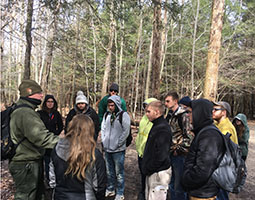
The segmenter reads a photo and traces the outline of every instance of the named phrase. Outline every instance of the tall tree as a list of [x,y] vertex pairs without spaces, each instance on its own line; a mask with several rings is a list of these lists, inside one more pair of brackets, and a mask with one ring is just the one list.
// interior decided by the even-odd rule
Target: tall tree
[[210,99],[211,100],[215,100],[217,94],[218,80],[219,57],[219,56],[221,44],[221,39],[223,22],[224,4],[224,0],[215,0],[213,1],[212,10],[211,24],[210,37],[208,52],[207,63],[205,80],[204,89],[204,98]]
[[104,97],[106,93],[107,87],[109,76],[111,64],[111,59],[113,44],[115,28],[116,24],[113,14],[114,3],[112,0],[111,4],[110,15],[111,20],[110,25],[109,36],[109,40],[107,50],[107,55],[105,61],[105,69],[103,78],[102,87],[101,97],[103,98]]
[[154,11],[153,30],[153,36],[152,55],[152,69],[153,67],[152,74],[152,86],[153,96],[157,98],[159,98],[160,92],[160,74],[161,50],[161,28],[162,24],[161,15],[161,0],[155,0],[154,3]]
[[31,72],[30,68],[31,58],[32,40],[31,31],[32,33],[32,26],[33,8],[33,0],[28,0],[27,9],[27,22],[25,31],[26,35],[26,43],[27,41],[26,48],[25,56],[24,69],[24,74],[23,78],[26,79],[30,79]]

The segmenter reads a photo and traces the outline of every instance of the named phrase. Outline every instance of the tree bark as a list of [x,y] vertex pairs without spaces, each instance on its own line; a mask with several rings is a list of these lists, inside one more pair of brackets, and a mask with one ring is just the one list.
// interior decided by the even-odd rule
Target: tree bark
[[27,23],[25,32],[26,36],[26,40],[27,42],[25,55],[24,70],[24,74],[23,78],[26,79],[30,79],[31,72],[30,68],[31,58],[32,40],[31,31],[32,33],[32,26],[33,8],[33,0],[28,0],[27,9]]
[[148,99],[149,93],[150,91],[151,79],[152,64],[151,60],[152,62],[151,56],[152,58],[152,52],[153,36],[153,32],[152,32],[150,45],[149,52],[148,67],[146,79],[145,97],[145,99]]
[[191,85],[192,83],[191,92],[191,97],[193,100],[194,94],[194,70],[195,56],[196,40],[197,26],[199,13],[200,5],[200,0],[197,0],[196,14],[195,19],[194,25],[193,38],[192,51],[192,55],[191,72]]
[[160,71],[161,51],[161,27],[162,23],[161,16],[161,0],[155,0],[154,3],[154,13],[153,32],[153,37],[152,56],[152,69],[153,67],[152,74],[152,87],[153,95],[155,98],[159,98],[160,94]]
[[210,37],[209,45],[207,63],[205,80],[204,91],[204,98],[206,98],[210,100],[215,100],[217,94],[218,80],[219,57],[219,56],[221,44],[221,35],[223,23],[224,5],[224,0],[213,0],[211,24]]
[[111,20],[110,27],[109,36],[109,40],[107,50],[107,54],[105,62],[105,68],[103,80],[102,85],[101,99],[102,98],[106,95],[109,76],[110,72],[111,62],[111,58],[113,42],[114,38],[115,22],[112,11],[113,11],[113,2],[112,0],[111,7],[111,12],[110,16]]
[[47,93],[49,86],[49,80],[52,64],[53,57],[54,45],[56,37],[57,28],[58,20],[58,15],[60,6],[60,2],[58,0],[57,4],[52,13],[49,12],[49,17],[50,15],[52,16],[52,20],[49,22],[48,29],[49,32],[47,40],[46,49],[45,66],[44,65],[45,72],[43,80],[43,89],[45,93]]

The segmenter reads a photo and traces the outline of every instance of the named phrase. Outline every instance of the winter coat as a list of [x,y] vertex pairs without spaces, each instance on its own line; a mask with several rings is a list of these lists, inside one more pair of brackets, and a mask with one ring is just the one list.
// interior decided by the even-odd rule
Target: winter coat
[[70,142],[65,138],[61,139],[53,150],[51,155],[52,159],[50,166],[50,170],[49,177],[50,181],[49,184],[51,188],[54,188],[54,199],[57,200],[101,200],[105,199],[106,181],[107,183],[106,176],[106,172],[105,163],[102,154],[96,148],[95,154],[96,160],[94,164],[91,168],[87,167],[85,174],[85,181],[80,181],[76,176],[71,174],[65,175],[65,173],[68,167],[68,163],[67,161],[69,156]]
[[144,152],[142,163],[142,173],[148,176],[156,172],[157,172],[168,169],[169,168],[171,163],[170,160],[170,148],[172,141],[172,136],[171,129],[168,123],[164,118],[163,116],[160,117],[152,121],[153,125],[149,133],[148,140],[147,140]]
[[235,143],[238,144],[238,140],[236,130],[235,128],[229,119],[230,118],[226,118],[222,120],[221,119],[220,123],[217,123],[215,120],[215,124],[218,129],[225,135],[228,133],[232,134],[231,135],[230,139]]
[[27,107],[22,107],[16,110],[11,114],[10,129],[11,137],[14,143],[18,143],[20,141],[25,137],[25,140],[21,142],[16,149],[16,153],[12,160],[13,161],[32,161],[41,159],[45,152],[45,148],[53,148],[59,139],[59,137],[50,132],[45,126],[41,119],[39,114],[34,110],[38,107],[26,99],[22,98],[17,101],[17,105],[26,104],[32,107],[32,109]]
[[[138,153],[138,156],[142,158],[143,156],[144,151],[146,143],[148,136],[153,124],[149,120],[147,116],[145,115],[144,115],[141,120],[139,124],[139,129],[138,134],[136,138],[135,145],[136,143],[136,149]],[[152,102],[158,100],[154,98],[150,98],[144,101],[145,104],[148,104]]]
[[234,118],[233,122],[237,119],[241,121],[245,128],[244,132],[242,136],[243,137],[238,137],[238,143],[241,148],[242,152],[242,156],[247,157],[248,153],[248,148],[250,133],[249,128],[247,123],[247,119],[245,115],[240,113]]
[[209,100],[203,99],[199,99],[191,101],[192,113],[192,118],[193,130],[195,134],[195,137],[191,145],[185,161],[182,180],[181,181],[183,187],[189,194],[191,196],[199,198],[209,198],[217,195],[219,189],[213,181],[211,177],[212,174],[217,167],[225,151],[225,147],[224,145],[222,136],[214,129],[206,130],[201,133],[198,138],[196,136],[200,130],[209,125],[213,125],[212,113],[213,105]]
[[194,137],[194,135],[190,130],[190,125],[186,111],[187,110],[179,106],[177,109],[177,110],[172,113],[168,113],[166,119],[169,123],[171,128],[172,134],[172,141],[171,152],[174,152],[178,154],[176,155],[185,155],[188,153],[189,149],[190,146]]
[[65,126],[65,131],[67,131],[68,124],[69,124],[73,117],[77,114],[81,113],[86,115],[90,117],[94,123],[95,129],[95,133],[94,138],[96,142],[97,140],[98,134],[100,130],[99,119],[99,118],[96,112],[93,108],[88,105],[86,105],[86,109],[83,111],[82,112],[80,111],[79,110],[75,104],[75,107],[71,110],[70,111],[67,116]]
[[[126,148],[126,140],[129,134],[131,122],[130,118],[127,112],[124,112],[122,116],[122,124],[120,123],[119,118],[119,114],[122,112],[120,96],[114,95],[108,98],[113,101],[115,105],[115,110],[114,114],[106,112],[107,116],[105,117],[104,115],[103,120],[101,126],[101,137],[103,146],[105,151],[110,153],[124,151]],[[112,115],[116,116],[116,117],[112,122]]]
[[[107,106],[108,102],[107,102],[109,97],[111,96],[109,94],[104,97],[103,98],[100,102],[99,105],[98,116],[99,114],[100,126],[102,123],[104,114],[105,114],[106,111],[107,113]],[[120,97],[121,101],[121,107],[123,111],[127,111],[126,104],[126,103],[124,99]]]
[[[63,129],[63,123],[61,114],[57,111],[57,102],[54,97],[53,95],[46,95],[42,106],[42,110],[40,110],[37,112],[41,115],[40,116],[46,127],[49,131],[54,133],[55,135],[59,135]],[[48,111],[47,106],[46,108],[46,103],[48,99],[52,98],[54,102],[54,106],[52,110]]]

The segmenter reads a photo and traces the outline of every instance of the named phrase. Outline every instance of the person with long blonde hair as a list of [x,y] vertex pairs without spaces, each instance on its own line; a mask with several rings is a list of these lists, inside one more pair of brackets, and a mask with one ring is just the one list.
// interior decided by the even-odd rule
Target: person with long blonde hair
[[67,200],[70,199],[80,200],[81,199],[94,200],[105,199],[106,181],[106,172],[105,163],[102,155],[98,149],[96,149],[96,143],[94,139],[94,124],[90,117],[82,114],[79,114],[74,116],[68,127],[66,136],[59,141],[52,153],[52,160],[50,164],[50,187],[54,189],[54,200],[63,199]]

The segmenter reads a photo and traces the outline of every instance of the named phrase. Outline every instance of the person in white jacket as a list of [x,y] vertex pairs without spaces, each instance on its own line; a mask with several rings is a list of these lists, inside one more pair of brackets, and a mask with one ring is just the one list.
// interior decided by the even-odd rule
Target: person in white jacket
[[[121,101],[120,96],[114,95],[109,98],[107,102],[108,110],[104,115],[101,127],[101,137],[103,146],[105,153],[105,157],[107,173],[107,184],[106,197],[114,196],[116,193],[115,200],[124,200],[124,186],[125,182],[124,173],[124,165],[126,145],[126,140],[129,134],[131,121],[129,116],[127,112],[122,111],[121,106]],[[115,181],[117,184],[115,189]]]

